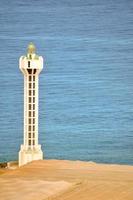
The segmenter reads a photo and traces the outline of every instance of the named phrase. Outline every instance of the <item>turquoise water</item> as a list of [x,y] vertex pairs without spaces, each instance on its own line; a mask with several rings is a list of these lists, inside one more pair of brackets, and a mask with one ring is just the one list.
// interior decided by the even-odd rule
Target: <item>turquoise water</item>
[[17,159],[17,153],[22,142],[23,130],[23,76],[18,67],[18,58],[25,53],[27,45],[32,40],[36,45],[38,50],[38,54],[42,55],[45,59],[44,69],[40,76],[40,101],[39,132],[40,142],[46,158],[82,160],[110,163],[118,163],[133,164],[133,11],[133,1],[127,0],[81,0],[61,0],[57,1],[51,0],[32,0],[10,1],[0,0],[0,69],[1,73],[0,82],[0,162]]

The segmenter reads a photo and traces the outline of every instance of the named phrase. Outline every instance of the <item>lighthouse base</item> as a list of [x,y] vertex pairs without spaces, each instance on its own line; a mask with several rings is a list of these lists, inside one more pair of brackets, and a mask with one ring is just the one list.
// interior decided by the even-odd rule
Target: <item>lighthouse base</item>
[[25,165],[26,164],[34,160],[42,160],[43,158],[43,153],[41,149],[41,145],[33,146],[34,147],[30,146],[32,147],[27,147],[23,145],[21,145],[21,148],[19,152],[19,166]]

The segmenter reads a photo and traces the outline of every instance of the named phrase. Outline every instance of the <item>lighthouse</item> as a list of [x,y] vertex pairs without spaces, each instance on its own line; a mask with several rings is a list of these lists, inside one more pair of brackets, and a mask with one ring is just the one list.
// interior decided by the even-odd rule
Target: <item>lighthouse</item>
[[25,164],[34,160],[38,160],[43,159],[43,153],[41,149],[41,145],[39,144],[38,143],[38,98],[39,90],[38,92],[39,84],[39,75],[41,71],[43,68],[43,59],[42,57],[37,55],[36,52],[36,48],[34,44],[30,43],[28,46],[27,50],[27,54],[25,56],[21,56],[19,60],[19,67],[24,76],[24,128],[23,139],[23,143],[20,148],[19,155],[19,166],[21,166]]

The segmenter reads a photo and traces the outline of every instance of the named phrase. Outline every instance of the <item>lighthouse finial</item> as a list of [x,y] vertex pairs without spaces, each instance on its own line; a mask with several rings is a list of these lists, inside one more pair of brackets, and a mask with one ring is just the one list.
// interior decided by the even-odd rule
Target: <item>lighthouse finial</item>
[[27,49],[28,50],[28,54],[34,54],[36,50],[36,49],[35,45],[31,42],[30,42]]

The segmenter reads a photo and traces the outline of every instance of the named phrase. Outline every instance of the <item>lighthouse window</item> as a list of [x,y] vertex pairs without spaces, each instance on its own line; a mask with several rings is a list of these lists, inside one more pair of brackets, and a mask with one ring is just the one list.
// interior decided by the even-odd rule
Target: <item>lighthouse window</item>
[[31,133],[29,133],[29,138],[31,138]]
[[29,111],[29,117],[31,117],[31,111]]
[[31,81],[31,76],[29,76],[29,81]]
[[29,140],[29,145],[31,145],[31,140]]
[[27,69],[28,73],[31,74],[32,74],[32,69]]
[[31,90],[29,90],[29,95],[31,95]]
[[33,88],[35,88],[35,83],[33,83]]
[[30,61],[28,61],[28,67],[30,67]]
[[29,131],[31,131],[31,126],[29,126]]
[[33,95],[35,95],[35,90],[33,90]]
[[31,118],[29,118],[29,124],[31,124]]
[[31,103],[31,97],[29,97],[29,103]]
[[31,104],[29,104],[29,110],[31,110]]
[[31,83],[29,83],[29,88],[31,88]]
[[33,76],[33,81],[35,81],[35,76]]
[[36,69],[34,69],[33,73],[35,74],[36,73]]

